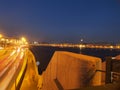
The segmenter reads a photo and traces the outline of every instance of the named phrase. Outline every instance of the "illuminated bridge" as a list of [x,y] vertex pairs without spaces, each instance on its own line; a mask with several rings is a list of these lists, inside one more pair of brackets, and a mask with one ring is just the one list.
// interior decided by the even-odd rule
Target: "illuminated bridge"
[[[111,72],[110,74],[111,67],[107,63],[106,66],[108,69],[103,68],[103,64],[101,59],[97,57],[90,56],[68,52],[61,50],[61,51],[53,49],[53,51],[50,47],[42,46],[44,47],[38,46],[29,46],[28,48],[28,44],[25,44],[26,42],[24,38],[22,38],[22,42],[20,41],[16,42],[16,40],[12,41],[12,44],[14,41],[14,44],[6,46],[4,42],[4,47],[0,47],[0,90],[65,90],[115,90],[120,90],[120,83],[118,83],[120,79],[119,80],[120,73],[119,75],[120,69],[119,70],[120,64],[114,65],[117,67],[114,67],[115,72],[113,73],[115,75],[115,79],[114,83],[115,84],[111,83]],[[37,67],[36,61],[40,61],[40,65],[38,66]],[[107,69],[108,70],[109,70],[108,74],[106,74]],[[105,81],[105,77],[107,78],[108,81]],[[116,73],[115,73],[118,68],[117,76]],[[5,39],[2,39],[2,44],[4,40]]]

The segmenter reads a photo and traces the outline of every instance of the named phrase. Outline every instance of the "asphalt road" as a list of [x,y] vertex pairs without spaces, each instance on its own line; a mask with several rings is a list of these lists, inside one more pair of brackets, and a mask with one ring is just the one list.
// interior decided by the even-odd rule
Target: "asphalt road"
[[21,68],[24,62],[23,59],[24,61],[24,57],[26,49],[21,47],[18,47],[14,48],[10,48],[4,49],[0,51],[0,90],[7,90],[5,89],[9,87],[9,85],[13,85],[11,83],[15,82],[15,78],[14,80],[15,76],[16,76],[18,75]]

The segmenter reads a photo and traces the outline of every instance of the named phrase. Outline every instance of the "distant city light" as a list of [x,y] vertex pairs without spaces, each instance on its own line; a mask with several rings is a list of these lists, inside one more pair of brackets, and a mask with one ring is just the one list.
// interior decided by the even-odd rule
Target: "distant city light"
[[82,42],[83,42],[83,39],[79,40]]
[[113,49],[113,46],[110,46],[111,49]]
[[23,37],[20,39],[24,42],[26,42],[26,38],[24,37]]
[[35,44],[40,44],[36,41],[32,42]]
[[4,37],[3,39],[2,37],[1,41],[5,41]]

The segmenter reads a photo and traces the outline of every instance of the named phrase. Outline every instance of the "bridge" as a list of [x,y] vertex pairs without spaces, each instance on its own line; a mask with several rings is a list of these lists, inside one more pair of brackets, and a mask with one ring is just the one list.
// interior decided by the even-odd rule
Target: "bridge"
[[[101,60],[98,58],[87,56],[71,53],[62,51],[58,51],[58,52],[51,51],[51,53],[48,53],[48,50],[50,50],[50,48],[44,48],[45,53],[43,52],[48,58],[48,61],[42,61],[40,65],[42,66],[37,68],[36,64],[36,60],[38,60],[40,55],[39,51],[42,51],[38,49],[43,49],[43,47],[41,48],[32,46],[31,45],[30,50],[24,45],[19,45],[21,46],[15,46],[7,47],[1,50],[0,51],[0,75],[0,90],[60,90],[65,88],[66,89],[72,89],[86,86],[87,85],[100,85],[101,81],[101,79],[100,72],[97,72],[95,76],[94,73],[96,69],[101,69],[101,64],[100,66]],[[38,72],[38,68],[42,69],[41,70],[41,71]],[[87,71],[83,72],[83,70],[84,69]],[[87,78],[87,75],[91,76]],[[71,75],[73,76],[72,78],[71,80]],[[45,54],[47,51],[47,55]],[[44,62],[45,62],[43,66],[43,63]],[[71,66],[68,65],[72,64],[71,65]],[[83,64],[83,66],[80,65]],[[82,60],[81,58],[82,56]],[[97,67],[96,65],[97,63]],[[96,80],[97,78],[97,82]]]
[[[100,89],[107,90],[119,90],[120,88],[120,87],[119,83],[112,84],[112,83],[105,84],[104,77],[101,76],[105,73],[102,74],[102,63],[100,58],[85,55],[72,53],[73,52],[60,51],[52,50],[48,47],[44,47],[34,46],[26,47],[26,45],[14,45],[16,46],[11,46],[3,48],[0,51],[0,90],[65,90],[92,90],[90,89],[98,90],[102,90]],[[42,59],[39,66],[36,65],[36,61]],[[51,52],[47,52],[51,50]],[[44,54],[44,58],[42,57]],[[118,69],[119,65],[117,65]]]

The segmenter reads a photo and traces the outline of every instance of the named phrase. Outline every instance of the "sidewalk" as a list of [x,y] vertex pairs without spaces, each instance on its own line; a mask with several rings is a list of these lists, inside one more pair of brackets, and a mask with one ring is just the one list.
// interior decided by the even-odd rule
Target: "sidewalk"
[[28,59],[27,68],[24,79],[23,80],[23,84],[22,82],[21,89],[19,90],[39,90],[37,88],[38,80],[39,76],[38,78],[38,74],[35,69],[35,62],[33,57],[29,52],[27,56],[28,56]]

